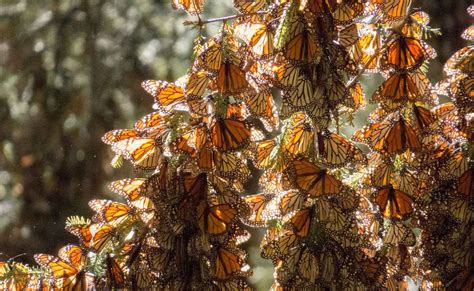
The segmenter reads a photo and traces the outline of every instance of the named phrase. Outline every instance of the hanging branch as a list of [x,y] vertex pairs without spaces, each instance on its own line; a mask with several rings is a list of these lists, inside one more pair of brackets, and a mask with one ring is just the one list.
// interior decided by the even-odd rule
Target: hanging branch
[[201,27],[207,24],[216,22],[225,21],[242,17],[257,15],[262,15],[268,13],[268,11],[258,11],[260,12],[249,13],[239,14],[222,17],[209,19],[207,20],[201,20],[199,17],[197,21],[193,21],[189,20],[183,22],[183,25],[188,26],[193,25],[191,26],[197,27]]

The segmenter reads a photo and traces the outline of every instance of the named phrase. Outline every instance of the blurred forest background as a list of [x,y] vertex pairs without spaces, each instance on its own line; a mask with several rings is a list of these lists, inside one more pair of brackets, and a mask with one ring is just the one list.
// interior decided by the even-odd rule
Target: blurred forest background
[[[151,111],[152,99],[139,86],[144,79],[174,80],[186,72],[192,52],[193,39],[199,33],[181,24],[191,18],[183,12],[171,10],[170,0],[0,0],[0,261],[26,252],[16,260],[30,262],[33,254],[38,252],[55,253],[59,247],[77,239],[64,230],[65,218],[72,215],[92,216],[86,202],[94,198],[118,198],[106,190],[106,185],[116,179],[137,176],[128,165],[115,170],[109,165],[113,155],[99,138],[110,129],[132,127],[134,121]],[[438,58],[430,64],[430,77],[434,83],[442,78],[442,65],[448,57],[465,45],[459,34],[472,22],[466,11],[468,0],[415,1],[414,7],[422,7],[431,17],[431,26],[441,30],[442,35],[427,41],[438,51]],[[207,0],[204,18],[235,14],[231,0]],[[255,280],[259,280],[265,263],[254,254],[250,263],[257,266]],[[366,77],[364,85],[368,95],[381,80]],[[260,236],[255,231],[251,252],[257,255]],[[366,114],[360,113],[355,123],[361,125],[365,123]],[[209,27],[210,31],[218,29],[218,23]]]

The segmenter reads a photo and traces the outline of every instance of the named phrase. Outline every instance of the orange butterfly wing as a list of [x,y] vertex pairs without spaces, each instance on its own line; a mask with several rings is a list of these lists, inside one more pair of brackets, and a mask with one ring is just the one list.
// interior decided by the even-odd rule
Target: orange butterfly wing
[[427,57],[427,53],[423,47],[419,40],[412,38],[400,37],[388,45],[387,49],[384,55],[385,64],[394,67],[399,70],[416,68],[422,64]]
[[219,150],[225,151],[238,149],[245,145],[245,142],[250,138],[251,132],[249,125],[244,121],[228,119],[216,119],[211,126],[211,140],[213,145]]
[[413,212],[412,199],[405,193],[401,191],[397,190],[390,186],[380,189],[377,193],[375,199],[375,203],[379,206],[382,213],[385,217],[400,219],[404,219]]
[[224,280],[228,279],[235,273],[239,272],[242,267],[241,261],[238,255],[223,247],[219,247],[215,261],[215,277],[220,280]]
[[333,176],[327,173],[326,170],[322,170],[318,167],[312,163],[306,160],[296,160],[294,162],[295,176],[296,184],[310,195],[315,197],[328,194],[336,194],[340,192],[342,185],[342,183]]

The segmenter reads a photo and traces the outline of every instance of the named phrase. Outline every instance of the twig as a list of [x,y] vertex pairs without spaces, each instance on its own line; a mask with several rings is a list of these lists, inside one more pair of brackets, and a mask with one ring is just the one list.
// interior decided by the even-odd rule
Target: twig
[[201,20],[200,18],[196,21],[190,21],[188,20],[183,22],[183,25],[187,26],[191,25],[201,27],[206,24],[216,22],[225,21],[242,17],[250,16],[255,15],[260,15],[268,13],[268,11],[259,11],[259,12],[240,14],[233,15],[222,17],[205,20]]
[[22,256],[26,256],[27,255],[26,253],[23,253],[16,255],[8,259],[8,262],[11,262],[15,259]]

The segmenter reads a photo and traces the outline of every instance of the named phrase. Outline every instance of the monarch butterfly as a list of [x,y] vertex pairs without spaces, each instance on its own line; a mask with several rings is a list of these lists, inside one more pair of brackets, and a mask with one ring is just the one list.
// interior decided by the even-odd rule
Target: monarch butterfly
[[376,27],[372,25],[365,25],[364,29],[360,30],[360,37],[355,44],[348,48],[348,52],[352,59],[364,67],[366,67],[368,71],[377,71],[379,61],[379,57],[375,53],[382,47],[380,34]]
[[139,134],[148,138],[152,138],[156,139],[161,137],[169,131],[168,125],[165,116],[160,112],[154,112],[144,116],[137,121],[134,126],[135,129]]
[[254,13],[258,11],[266,4],[266,0],[233,0],[234,6],[239,12],[244,13]]
[[208,72],[204,71],[198,71],[190,74],[185,85],[186,100],[190,111],[195,114],[202,116],[207,116],[209,113],[209,107],[208,100],[202,97],[208,87],[209,82],[210,80]]
[[392,173],[394,172],[394,168],[393,164],[389,161],[385,160],[380,154],[376,153],[372,153],[369,160],[369,165],[373,166],[368,172],[366,178],[367,180],[362,182],[364,185],[370,187],[382,187],[388,185],[391,181]]
[[286,62],[279,66],[273,66],[272,71],[277,82],[278,86],[284,89],[289,89],[293,87],[298,83],[296,82],[305,76],[301,71],[300,67],[296,64]]
[[264,194],[257,194],[253,195],[249,195],[243,198],[245,202],[250,208],[251,212],[251,216],[246,220],[250,225],[257,226],[261,226],[265,225],[266,221],[270,218],[269,213],[265,213],[268,205],[272,200],[271,196]]
[[161,160],[161,150],[155,140],[151,138],[142,138],[138,137],[138,132],[135,130],[115,130],[107,132],[101,139],[107,144],[112,145],[112,148],[117,154],[122,155],[126,159],[131,161],[134,166],[140,169],[147,170],[155,169]]
[[[201,98],[208,86],[208,82],[210,81],[209,76],[209,74],[205,71],[199,71],[191,73],[187,79],[185,86],[185,92],[188,97],[191,96],[199,98]],[[193,108],[192,106],[191,109]]]
[[474,71],[474,47],[468,46],[459,50],[450,57],[445,64],[443,70],[447,76],[450,76],[457,73],[468,73]]
[[300,247],[299,242],[300,244],[299,238],[293,231],[289,230],[284,230],[283,233],[277,235],[271,233],[267,233],[262,243],[262,257],[271,259],[275,259],[284,257],[288,256],[291,252],[291,250],[297,247]]
[[242,24],[239,24],[236,28],[236,34],[240,37],[250,46],[251,50],[256,56],[261,57],[265,57],[273,54],[274,48],[273,42],[274,34],[270,26],[258,20],[255,21],[251,20],[250,21]]
[[241,148],[245,146],[249,139],[251,135],[250,124],[244,121],[229,119],[215,118],[212,122],[210,126],[211,138],[212,143],[219,151],[223,151],[236,150]]
[[199,226],[202,231],[209,234],[218,235],[223,233],[228,230],[230,225],[234,220],[237,213],[237,210],[230,205],[225,203],[221,204],[217,203],[213,203],[212,205],[208,205],[207,201],[202,201],[198,207],[198,216]]
[[357,17],[363,12],[364,8],[364,4],[357,0],[347,0],[342,2],[338,2],[338,3],[335,9],[333,10],[332,14],[334,18],[339,25],[348,23],[349,22],[353,21],[353,19]]
[[217,192],[225,193],[226,192],[243,192],[243,184],[238,181],[229,181],[226,179],[221,177],[214,173],[210,174],[209,172],[208,174],[208,178],[209,182],[214,188]]
[[318,221],[324,223],[325,228],[331,231],[339,231],[343,230],[350,231],[346,228],[352,221],[342,207],[336,203],[328,199],[318,199],[316,202],[315,214]]
[[368,258],[357,258],[357,265],[360,266],[360,271],[361,269],[360,276],[361,280],[368,284],[379,286],[384,283],[387,275],[386,272],[386,266],[389,260],[386,256],[377,256],[372,258],[366,257]]
[[466,114],[474,112],[474,103],[472,100],[474,96],[474,78],[466,74],[458,74],[451,83],[450,90],[449,90],[451,94],[454,98],[455,102],[458,106],[459,112],[462,114]]
[[205,43],[204,47],[202,51],[198,56],[195,61],[196,62],[195,66],[199,69],[203,69],[205,71],[216,72],[220,69],[223,57],[222,53],[223,49],[222,39],[219,37],[214,37]]
[[184,195],[191,197],[197,204],[200,201],[205,198],[208,192],[208,181],[206,173],[201,173],[196,176],[189,173],[185,173],[182,175],[184,190]]
[[244,280],[238,280],[232,279],[234,280],[218,281],[214,282],[214,284],[218,289],[216,290],[225,290],[232,291],[234,290],[250,291],[252,290]]
[[405,17],[409,13],[408,9],[411,5],[412,0],[385,0],[383,4],[383,10],[385,14],[389,17],[393,19],[397,19],[397,20]]
[[439,120],[446,121],[450,123],[457,124],[460,122],[456,106],[453,102],[448,102],[443,104],[442,104],[433,108],[431,110],[433,117]]
[[392,185],[393,183],[394,188],[398,189],[413,197],[420,194],[422,188],[427,186],[423,184],[423,180],[421,176],[416,176],[410,172],[406,169],[402,169],[398,171],[393,173],[392,172],[391,181]]
[[59,254],[60,258],[44,254],[36,254],[34,257],[38,264],[50,270],[54,279],[54,283],[55,287],[61,290],[95,290],[95,276],[91,273],[88,272],[83,269],[87,258],[79,247],[72,245],[68,245],[59,250]]
[[301,252],[297,262],[298,264],[297,270],[300,277],[312,283],[315,283],[318,277],[318,259],[316,255],[307,248],[305,246]]
[[114,257],[109,254],[108,253],[105,260],[106,264],[106,271],[107,284],[108,288],[119,288],[123,286],[125,282],[125,276],[121,266],[120,265]]
[[435,121],[435,119],[429,109],[426,108],[422,106],[418,106],[417,104],[413,105],[413,111],[415,119],[415,122],[418,128],[422,131],[423,131],[429,128]]
[[383,241],[385,245],[397,247],[401,244],[410,247],[414,246],[416,242],[415,234],[413,232],[410,227],[407,226],[401,222],[396,221],[392,221],[388,230],[385,236],[383,237]]
[[361,150],[354,145],[343,137],[335,133],[326,131],[322,132],[317,132],[317,146],[319,155],[323,159],[325,164],[330,167],[339,167],[344,165],[350,162],[364,162],[365,158]]
[[99,221],[107,222],[109,224],[114,227],[116,227],[125,223],[131,223],[137,218],[136,214],[138,214],[142,220],[146,223],[152,219],[154,215],[154,206],[152,201],[149,198],[143,197],[139,199],[130,203],[135,206],[133,208],[125,204],[108,200],[101,200],[97,199],[89,201],[89,206],[97,213]]
[[458,193],[462,194],[465,198],[470,199],[473,195],[474,190],[473,175],[474,169],[470,168],[462,174],[458,179],[457,185],[457,189]]
[[169,274],[170,268],[172,265],[174,268],[173,256],[173,252],[168,251],[161,248],[152,248],[152,251],[148,252],[147,255],[147,260],[149,265],[151,269],[152,270],[161,274]]
[[221,65],[217,75],[216,82],[217,90],[222,94],[228,94],[230,95],[243,92],[249,88],[249,84],[246,78],[245,73],[238,65],[234,63],[229,60],[225,60]]
[[179,153],[185,155],[195,156],[196,154],[195,148],[194,148],[190,145],[192,136],[191,137],[192,132],[186,132],[177,138],[169,144],[169,150],[172,154]]
[[111,226],[106,224],[100,225],[96,225],[94,224],[90,226],[90,230],[92,235],[92,238],[89,243],[90,247],[93,251],[97,252],[105,248],[110,242],[114,240],[117,236],[115,229]]
[[203,71],[199,71],[191,74],[188,79],[185,89],[186,93],[186,101],[189,108],[190,112],[202,116],[207,116],[209,113],[209,103],[207,99],[202,97],[208,86],[210,80],[207,72]]
[[284,52],[285,57],[290,61],[294,61],[300,63],[315,63],[319,62],[320,54],[321,50],[314,35],[307,30],[303,30],[302,32],[296,35],[288,41],[285,47]]
[[[331,109],[335,108],[339,105],[346,103],[350,104],[352,100],[350,92],[342,80],[340,76],[336,75],[329,77],[325,80],[323,88],[324,88],[324,95],[327,99],[326,101]],[[316,94],[317,90],[315,88],[315,94],[313,98],[316,99],[321,94]],[[322,99],[320,102],[321,103]]]
[[444,165],[440,168],[439,173],[441,179],[444,180],[458,179],[464,173],[469,169],[469,160],[466,155],[461,148],[458,148],[453,151]]
[[344,104],[346,106],[355,110],[361,109],[362,108],[366,105],[365,96],[364,92],[360,83],[361,82],[356,82],[353,86],[349,88],[349,91],[352,98],[347,98],[347,99]]
[[267,130],[271,130],[277,127],[279,123],[279,118],[277,113],[274,99],[270,91],[265,89],[255,93],[245,94],[244,97],[245,103],[249,112],[253,115],[259,117],[263,121],[265,126]]
[[171,109],[176,109],[178,105],[183,104],[186,100],[183,88],[174,83],[169,83],[165,81],[147,80],[143,81],[141,85],[143,89],[153,97],[158,108],[165,113],[169,113]]
[[67,225],[65,229],[79,238],[82,246],[95,252],[101,251],[104,247],[116,237],[116,233],[113,227],[107,224],[98,223],[100,224],[80,225]]
[[283,99],[287,99],[292,106],[300,108],[303,108],[309,104],[313,101],[313,97],[314,89],[312,83],[308,78],[304,77],[299,77],[293,87],[287,91],[283,98]]
[[382,66],[388,67],[392,67],[398,70],[405,70],[418,68],[425,60],[429,58],[434,57],[434,52],[423,44],[417,39],[400,36],[394,40],[388,45],[386,50],[383,55],[382,60]]
[[309,233],[311,224],[313,217],[313,208],[305,208],[301,209],[293,215],[289,221],[289,225],[293,227],[293,231],[297,236],[302,237],[306,237]]
[[190,136],[189,141],[194,145],[195,151],[192,156],[197,159],[197,164],[200,169],[207,171],[214,169],[215,165],[215,153],[213,149],[211,141],[209,137],[208,130],[205,126],[200,126],[195,128],[190,132]]
[[208,193],[208,186],[207,175],[206,173],[202,173],[196,176],[189,173],[184,173],[180,176],[183,189],[182,197],[179,206],[178,213],[182,219],[190,221],[195,221],[196,214],[195,210],[200,202],[206,200]]
[[108,145],[112,145],[118,142],[129,139],[134,138],[139,138],[139,134],[136,130],[130,129],[116,129],[118,130],[113,130],[108,132],[102,137],[102,141],[106,144]]
[[441,136],[439,134],[433,133],[434,134],[427,135],[423,138],[422,143],[423,147],[430,150],[420,152],[417,158],[413,158],[411,151],[406,151],[401,157],[406,161],[411,164],[415,167],[427,167],[428,165],[432,165],[439,166],[444,164],[452,155],[453,149],[450,143],[448,142]]
[[[422,101],[426,99],[425,97],[428,92],[429,85],[429,81],[426,76],[426,75],[419,71],[411,72],[404,71],[394,74],[384,82],[372,96],[372,101],[377,102],[382,102],[383,104],[399,104],[406,101],[413,102]],[[393,109],[393,105],[389,107]]]
[[410,37],[420,39],[423,37],[423,32],[427,30],[430,19],[428,14],[422,11],[417,11],[413,13],[412,13],[403,26],[401,30],[402,34],[407,37]]
[[329,102],[325,102],[327,101],[326,100],[315,102],[314,102],[304,110],[305,112],[311,120],[321,128],[323,129],[328,127],[331,120],[330,117],[330,112],[331,110],[329,106]]
[[173,9],[180,9],[184,10],[190,14],[193,15],[201,14],[203,10],[205,0],[172,0],[172,5]]
[[283,216],[293,212],[301,208],[304,204],[306,200],[306,197],[296,190],[290,190],[283,194],[283,195],[279,203],[279,207],[280,211]]
[[144,138],[132,138],[116,143],[112,145],[112,149],[118,154],[122,155],[126,159],[130,161],[134,167],[146,171],[155,170],[157,166],[161,163],[162,159],[162,151],[155,140],[156,139]]
[[394,189],[392,185],[383,187],[377,191],[374,201],[379,207],[382,214],[386,217],[398,219],[405,219],[413,212],[412,201],[411,197],[404,192]]
[[338,272],[338,266],[341,266],[342,258],[338,257],[338,253],[334,250],[334,246],[328,245],[322,247],[319,253],[318,260],[319,258],[319,264],[320,276],[328,282],[330,282],[336,279],[336,275]]
[[282,290],[282,287],[286,288],[288,283],[291,282],[294,287],[299,287],[299,280],[303,279],[298,277],[298,268],[303,252],[308,248],[306,247],[302,246],[297,248],[292,249],[289,254],[284,257],[277,258],[275,264],[279,268],[275,268],[275,272],[274,274],[277,279],[278,277],[279,286],[278,284],[279,289],[276,289],[273,285],[271,290]]
[[149,289],[152,285],[155,279],[156,279],[156,275],[152,272],[150,270],[145,260],[141,260],[135,270],[131,273],[132,290],[138,290]]
[[472,25],[463,31],[463,32],[461,36],[464,39],[469,41],[473,41],[474,39],[474,25]]
[[230,278],[235,274],[241,272],[243,266],[242,261],[239,254],[234,252],[234,250],[231,250],[221,246],[219,246],[216,252],[214,263],[214,275],[217,280],[226,280]]
[[293,162],[295,173],[295,181],[298,187],[309,194],[311,196],[316,197],[329,194],[336,194],[340,192],[342,187],[342,183],[335,177],[327,173],[327,170],[323,170],[307,160],[301,159],[303,160],[297,160]]
[[109,184],[108,187],[109,190],[118,194],[125,198],[129,201],[135,201],[140,197],[149,195],[149,180],[144,178],[129,178],[125,179],[117,180]]
[[226,110],[225,117],[229,119],[242,120],[246,118],[247,116],[246,108],[245,104],[239,102],[237,103],[229,104],[226,106]]
[[306,119],[306,115],[301,112],[296,112],[291,118],[287,126],[286,126],[283,138],[283,148],[289,153],[294,154],[292,155],[306,154],[312,145],[314,145],[314,133],[311,127],[311,125]]
[[349,47],[355,44],[359,39],[360,38],[358,25],[356,23],[349,25],[338,30],[338,43],[344,47]]
[[465,199],[452,199],[449,203],[449,209],[452,215],[459,221],[470,223],[474,220],[473,202]]
[[238,180],[243,181],[247,179],[250,173],[248,168],[246,166],[246,161],[240,153],[236,152],[229,153],[221,152],[216,152],[215,156],[216,172],[220,177],[225,178],[232,180]]
[[366,142],[375,150],[383,154],[393,154],[402,152],[408,149],[414,152],[421,150],[421,143],[414,129],[401,118],[400,118],[395,122],[390,117],[381,122],[371,124],[370,126],[356,132],[353,137],[353,140],[362,142]]
[[307,9],[312,13],[317,15],[333,11],[335,8],[337,4],[336,0],[317,0],[315,1],[300,1],[299,11],[300,10],[301,11],[305,9]]
[[270,140],[265,140],[257,143],[256,154],[255,162],[257,167],[264,169],[267,168],[272,168],[279,171],[283,170],[285,167],[284,158],[282,154],[276,154],[280,152],[280,145],[274,139],[268,139]]

